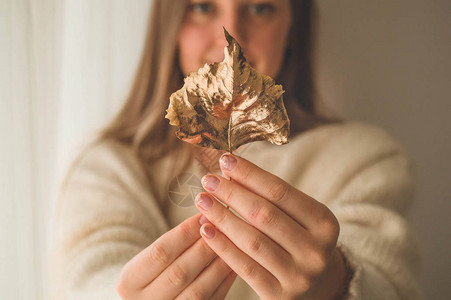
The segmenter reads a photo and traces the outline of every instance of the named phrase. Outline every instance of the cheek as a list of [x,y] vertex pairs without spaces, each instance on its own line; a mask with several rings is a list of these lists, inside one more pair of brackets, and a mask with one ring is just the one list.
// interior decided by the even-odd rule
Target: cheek
[[272,77],[276,77],[282,65],[285,53],[286,45],[286,37],[280,34],[280,31],[273,30],[275,31],[266,31],[266,34],[252,44],[253,56],[255,62],[255,66],[259,72],[268,75]]
[[290,14],[287,12],[287,16],[281,17],[279,19],[258,28],[252,26],[249,31],[249,36],[253,41],[249,40],[250,51],[249,56],[253,57],[255,66],[258,71],[274,78],[278,75],[284,59],[288,35],[291,22]]
[[181,69],[185,76],[189,74],[189,72],[195,71],[202,66],[203,58],[208,48],[208,43],[205,38],[206,34],[201,30],[194,27],[186,26],[180,30],[178,42],[179,61]]

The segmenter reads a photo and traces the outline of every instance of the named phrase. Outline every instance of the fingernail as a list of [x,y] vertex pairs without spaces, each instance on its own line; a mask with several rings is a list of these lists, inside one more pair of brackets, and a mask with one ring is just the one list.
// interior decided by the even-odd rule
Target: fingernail
[[199,219],[199,224],[202,225],[206,223],[210,223],[211,225],[211,223],[208,219],[208,218],[203,215],[201,215],[201,217]]
[[203,177],[201,181],[204,188],[209,191],[212,192],[216,189],[219,184],[220,180],[216,177],[211,175],[207,175]]
[[204,194],[198,194],[196,197],[196,204],[202,208],[203,210],[207,210],[211,207],[213,203],[211,198],[208,196]]
[[201,232],[206,238],[211,239],[215,236],[215,228],[210,224],[206,224],[201,227]]
[[220,159],[220,164],[222,168],[227,170],[230,171],[234,168],[237,162],[236,158],[230,155],[224,154],[223,154]]

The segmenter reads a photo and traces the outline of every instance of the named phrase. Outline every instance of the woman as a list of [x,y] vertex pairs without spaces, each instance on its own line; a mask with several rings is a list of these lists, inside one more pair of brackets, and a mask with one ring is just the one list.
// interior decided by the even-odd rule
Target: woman
[[[403,217],[412,197],[412,167],[401,147],[385,133],[370,126],[353,122],[340,122],[322,117],[316,110],[312,68],[313,2],[305,0],[237,0],[181,1],[155,0],[144,55],[128,100],[115,119],[73,164],[62,187],[56,212],[54,257],[52,267],[53,298],[78,299],[258,299],[416,299],[418,294],[414,278],[416,255],[414,240]],[[257,71],[275,78],[285,89],[284,99],[292,125],[290,143],[281,147],[261,142],[254,143],[244,149],[241,157],[225,153],[219,160],[222,177],[207,169],[210,165],[203,150],[177,140],[164,115],[171,93],[181,87],[184,76],[207,63],[222,61],[225,44],[223,26],[238,40],[248,61]],[[196,195],[195,206],[182,207],[169,201],[167,186],[181,171],[202,178],[203,192]],[[230,206],[237,215],[227,210],[217,199]]]

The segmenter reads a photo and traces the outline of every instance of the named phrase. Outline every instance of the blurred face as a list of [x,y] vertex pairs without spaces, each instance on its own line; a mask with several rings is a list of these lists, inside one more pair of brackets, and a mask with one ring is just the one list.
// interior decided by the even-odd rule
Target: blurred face
[[224,36],[223,27],[238,41],[249,64],[261,73],[271,76],[276,77],[282,65],[287,42],[287,38],[291,23],[290,0],[188,0],[188,7],[180,31],[178,39],[179,61],[182,71],[186,77],[189,72],[196,71],[206,63],[221,62],[224,58],[224,47],[228,45]]

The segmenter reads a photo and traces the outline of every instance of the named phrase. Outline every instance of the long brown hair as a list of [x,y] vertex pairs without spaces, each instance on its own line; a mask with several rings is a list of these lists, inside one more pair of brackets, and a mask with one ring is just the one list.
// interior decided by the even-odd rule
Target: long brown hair
[[315,44],[318,16],[317,6],[313,0],[291,0],[292,18],[292,25],[290,29],[284,63],[275,82],[281,83],[285,90],[284,97],[288,115],[291,121],[291,127],[290,131],[292,136],[316,126],[323,124],[337,121],[337,119],[330,118],[320,113],[319,104],[319,98],[314,80]]
[[[169,101],[169,96],[183,85],[183,76],[178,64],[177,53],[177,36],[187,5],[187,0],[154,0],[152,8],[144,51],[131,90],[123,107],[111,122],[101,131],[100,139],[112,139],[131,146],[142,161],[151,186],[152,182],[148,168],[152,163],[166,154],[175,151],[184,151],[190,147],[175,138],[175,130],[164,117]],[[315,89],[313,71],[313,62],[314,36],[316,13],[313,0],[291,0],[293,20],[286,56],[280,74],[275,80],[282,85],[286,91],[284,96],[285,102],[292,126],[291,131],[293,135],[327,121],[317,113],[315,98]]]

